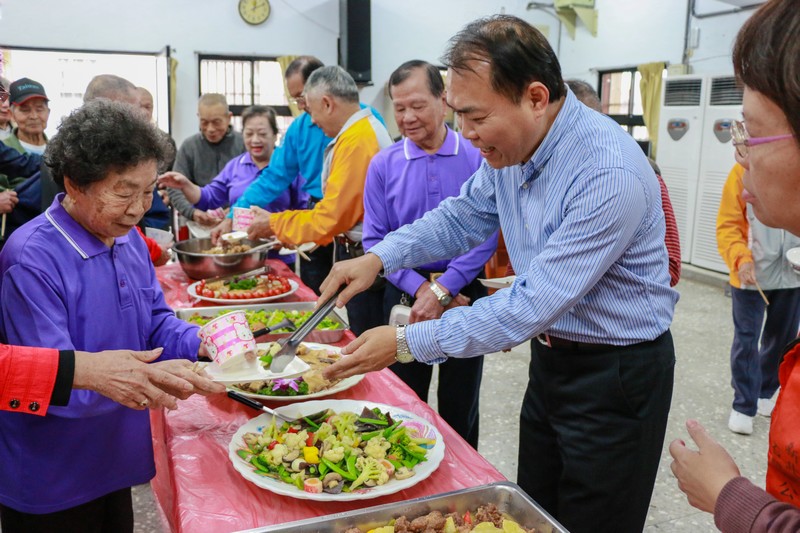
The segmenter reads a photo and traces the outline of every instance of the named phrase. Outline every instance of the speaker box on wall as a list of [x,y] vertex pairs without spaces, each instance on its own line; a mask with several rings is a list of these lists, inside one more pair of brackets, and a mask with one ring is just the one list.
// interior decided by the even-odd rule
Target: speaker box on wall
[[362,84],[371,82],[371,13],[370,0],[340,0],[340,28],[339,51],[339,63],[354,79],[357,83]]

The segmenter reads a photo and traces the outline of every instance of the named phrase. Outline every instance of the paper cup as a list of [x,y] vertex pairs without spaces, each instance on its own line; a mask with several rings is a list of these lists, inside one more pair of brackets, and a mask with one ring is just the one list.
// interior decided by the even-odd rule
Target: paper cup
[[791,265],[795,272],[800,273],[800,247],[796,247],[786,251],[785,256],[788,261]]
[[203,326],[198,333],[210,356],[221,368],[227,369],[245,364],[247,360],[245,354],[249,352],[256,353],[257,345],[247,321],[244,311],[239,310],[222,315]]
[[249,208],[233,207],[233,222],[232,229],[235,231],[246,231],[252,223],[254,216],[253,212]]

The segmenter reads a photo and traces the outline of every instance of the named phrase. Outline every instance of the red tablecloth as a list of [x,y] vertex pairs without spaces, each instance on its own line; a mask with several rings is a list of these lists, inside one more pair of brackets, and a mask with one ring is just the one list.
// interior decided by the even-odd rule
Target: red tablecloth
[[[232,466],[228,457],[228,445],[232,436],[239,427],[258,413],[221,395],[210,397],[195,396],[180,403],[178,411],[153,411],[151,417],[157,474],[151,484],[158,504],[172,531],[184,533],[196,532],[209,533],[234,531],[281,523],[446,492],[505,479],[503,475],[473,449],[434,411],[388,369],[369,375],[355,387],[328,397],[332,399],[362,399],[391,405],[414,413],[433,423],[444,436],[445,456],[438,469],[428,478],[413,487],[395,494],[373,499],[349,502],[318,502],[277,495],[246,481]],[[192,305],[185,296],[177,294],[180,287],[189,285],[178,266],[168,265],[157,270],[169,303],[178,308]],[[292,296],[304,300],[314,300],[314,292],[304,286]],[[348,332],[340,345],[349,342],[354,337]],[[279,402],[269,402],[270,408],[284,405]],[[287,267],[284,272],[276,267],[281,275],[291,275]]]

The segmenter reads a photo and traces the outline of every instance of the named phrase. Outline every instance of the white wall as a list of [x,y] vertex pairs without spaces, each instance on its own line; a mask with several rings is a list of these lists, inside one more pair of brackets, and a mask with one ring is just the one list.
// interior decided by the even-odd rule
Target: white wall
[[[1,0],[0,43],[6,45],[129,51],[156,51],[168,44],[175,48],[174,57],[178,59],[178,103],[174,111],[173,134],[178,142],[196,131],[195,103],[198,92],[197,53],[272,55],[313,54],[329,64],[337,60],[338,0],[273,0],[270,20],[258,27],[247,26],[237,15],[237,0],[141,0],[134,2],[99,0]],[[527,0],[372,0],[372,70],[374,86],[362,89],[362,99],[379,108],[391,122],[388,103],[384,100],[384,86],[392,70],[406,59],[421,58],[438,64],[448,39],[472,19],[501,12],[516,15],[532,23],[550,25],[550,43],[558,50],[558,24],[553,17],[539,10],[526,10]],[[597,85],[596,69],[628,66],[658,60],[680,63],[682,59],[687,0],[595,0],[599,15],[599,32],[595,39],[579,21],[574,41],[563,31],[559,51],[564,76],[582,78]],[[752,11],[740,14],[693,21],[700,30],[700,45],[691,58],[695,72],[730,72],[730,50],[737,31]],[[714,0],[698,0],[698,12],[720,11],[732,7]]]

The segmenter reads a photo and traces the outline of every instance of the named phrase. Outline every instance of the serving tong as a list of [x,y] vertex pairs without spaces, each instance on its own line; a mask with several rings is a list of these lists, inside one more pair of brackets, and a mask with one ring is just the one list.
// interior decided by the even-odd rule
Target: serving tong
[[273,357],[270,367],[271,371],[277,373],[282,372],[295,356],[296,348],[321,321],[328,315],[335,305],[338,296],[345,286],[343,284],[331,297],[315,310],[309,318],[288,337],[277,341],[281,348]]
[[227,396],[234,400],[254,409],[264,412],[286,422],[294,422],[295,419],[279,413],[267,407],[259,402],[249,398],[234,390],[228,388],[227,392]]
[[203,280],[205,284],[207,284],[222,281],[226,281],[231,280],[237,278],[242,278],[264,274],[268,273],[270,271],[270,267],[267,265],[265,265],[256,269],[242,273],[224,276],[218,276],[210,278]]

